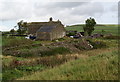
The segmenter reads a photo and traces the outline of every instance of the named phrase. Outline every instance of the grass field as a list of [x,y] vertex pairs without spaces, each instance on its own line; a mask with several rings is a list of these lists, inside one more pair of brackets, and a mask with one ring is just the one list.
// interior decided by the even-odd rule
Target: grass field
[[[117,80],[118,74],[118,68],[117,70],[118,64],[118,56],[117,49],[118,43],[117,45],[117,40],[97,39],[93,39],[93,43],[95,41],[101,41],[104,43],[106,43],[107,47],[103,48],[99,48],[91,50],[83,50],[78,53],[70,53],[72,54],[66,53],[67,54],[61,53],[64,55],[61,55],[58,53],[60,49],[57,49],[57,53],[56,50],[52,52],[52,50],[50,53],[56,52],[57,55],[53,55],[42,57],[34,56],[33,58],[30,54],[30,56],[22,57],[22,55],[27,55],[25,54],[24,54],[24,50],[20,57],[13,56],[7,55],[6,57],[3,53],[3,80],[8,80],[12,79],[12,80],[16,79],[25,80]],[[37,51],[39,50],[38,47],[22,47],[22,50],[28,48],[28,50]],[[18,61],[22,63],[18,65],[14,62]],[[25,43],[21,43],[21,39],[19,43],[22,45],[26,44]],[[32,52],[30,53],[34,54],[36,54],[38,53]],[[77,55],[78,59],[74,59]],[[27,45],[30,45],[31,43],[27,43]],[[7,47],[12,46],[9,44],[10,45],[5,47]],[[21,49],[21,47],[18,47],[18,49]],[[36,43],[37,42],[32,42],[32,43]],[[28,52],[29,54],[29,51],[25,52],[26,53]],[[7,45],[9,43],[8,41]],[[17,49],[16,47],[15,51]],[[64,51],[63,49],[62,53]],[[47,55],[49,52],[47,53],[46,51]],[[69,59],[70,57],[70,61]],[[67,59],[67,63],[66,61]],[[52,64],[52,68],[51,66]]]
[[[105,50],[107,51],[103,53],[99,53],[94,56],[90,56],[90,57],[80,59],[69,62],[60,66],[56,67],[52,69],[48,69],[44,71],[40,72],[35,72],[35,73],[31,75],[25,76],[19,79],[20,80],[114,80],[112,79],[117,80],[118,78],[118,54],[117,49],[107,49],[109,50]],[[87,54],[82,54],[83,56]]]
[[72,60],[68,62],[67,62],[64,64],[57,66],[53,68],[48,69],[41,71],[34,72],[34,73],[30,75],[24,76],[22,78],[18,78],[18,80],[118,80],[118,49],[118,45],[117,40],[97,39],[93,40],[96,41],[100,41],[107,42],[105,43],[109,46],[106,48],[101,48],[90,50],[84,50],[77,54],[79,57],[80,58],[76,60]]
[[[82,39],[74,39],[66,37],[61,39],[59,39],[59,42],[53,41],[35,41],[26,39],[22,37],[3,37],[2,40],[3,53],[1,54],[3,55],[2,60],[2,69],[3,67],[2,74],[3,80],[17,80],[15,79],[22,80],[118,80],[118,64],[119,66],[118,59],[118,41],[114,36],[109,39],[110,38],[105,38],[89,39],[90,43],[93,45],[93,49],[89,49],[87,50],[80,44],[76,44],[77,42],[79,43],[83,41],[84,44],[85,39],[81,40]],[[95,32],[100,34],[103,29],[106,33],[112,33],[113,35],[117,35],[117,26],[115,25],[100,25],[95,27],[96,28]],[[68,30],[72,30],[83,31],[81,25],[74,25],[76,26],[71,26],[65,28]],[[78,52],[71,52],[73,48],[73,51],[76,51],[76,47],[80,51]],[[62,44],[64,44],[63,42],[67,43],[65,45],[61,47]],[[56,44],[58,45],[54,46],[52,46]],[[67,47],[63,47],[65,46],[69,46]],[[78,45],[77,46],[77,47],[74,46]],[[63,43],[58,43],[61,42]],[[68,45],[73,45],[71,46]]]
[[[93,33],[102,33],[102,30],[104,30],[104,34],[107,34],[112,33],[114,35],[118,35],[118,25],[97,25],[96,24],[95,29]],[[83,25],[75,25],[71,26],[68,26],[64,29],[69,30],[70,30],[82,32],[83,30]]]

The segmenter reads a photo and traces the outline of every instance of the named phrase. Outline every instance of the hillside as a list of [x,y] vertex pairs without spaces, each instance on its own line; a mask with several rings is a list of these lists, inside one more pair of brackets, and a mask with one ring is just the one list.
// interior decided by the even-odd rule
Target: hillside
[[[102,33],[102,31],[103,29],[105,34],[109,34],[112,33],[114,35],[118,35],[118,25],[97,25],[96,24],[95,29],[93,33]],[[64,28],[67,30],[72,30],[82,32],[83,30],[83,25],[71,25],[73,26],[68,26]]]
[[[107,30],[106,28],[114,34],[112,35],[96,38],[82,38],[76,39],[68,37],[61,38],[57,40],[49,41],[38,41],[27,39],[23,37],[13,36],[3,36],[2,39],[2,79],[5,80],[14,80],[18,79],[23,80],[117,80],[118,78],[118,43],[117,38],[118,40],[119,36],[114,36],[117,29],[117,26],[108,26],[110,27],[104,25],[104,27],[98,26],[99,29],[103,28]],[[70,30],[74,28],[75,30],[79,28],[78,27],[77,25],[73,27],[65,27],[69,30]],[[116,27],[116,30],[112,32],[113,28],[114,30]],[[90,46],[91,43],[93,47]]]

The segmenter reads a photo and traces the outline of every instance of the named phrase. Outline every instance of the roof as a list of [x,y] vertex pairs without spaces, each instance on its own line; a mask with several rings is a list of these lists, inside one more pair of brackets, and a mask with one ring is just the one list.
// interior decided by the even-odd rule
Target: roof
[[54,30],[55,26],[56,28],[58,24],[59,25],[65,26],[60,22],[62,21],[51,21],[47,22],[34,22],[28,23],[29,30],[31,28],[33,28],[29,31],[32,31],[29,33],[42,32],[51,32],[53,28]]
[[34,24],[39,25],[52,24],[57,24],[62,22],[59,21],[52,21],[48,22],[31,22],[27,24],[32,25],[36,25]]
[[41,27],[37,32],[51,32],[55,27],[56,29],[56,25],[45,25]]

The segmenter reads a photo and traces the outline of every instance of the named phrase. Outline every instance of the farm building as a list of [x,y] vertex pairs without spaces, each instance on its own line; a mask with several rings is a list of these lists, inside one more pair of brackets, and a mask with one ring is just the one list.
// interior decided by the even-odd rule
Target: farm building
[[64,37],[66,35],[66,31],[63,24],[62,25],[61,21],[57,20],[59,21],[52,21],[52,18],[50,18],[49,22],[33,22],[29,23],[28,28],[28,34],[30,34],[36,37],[36,40],[52,40]]

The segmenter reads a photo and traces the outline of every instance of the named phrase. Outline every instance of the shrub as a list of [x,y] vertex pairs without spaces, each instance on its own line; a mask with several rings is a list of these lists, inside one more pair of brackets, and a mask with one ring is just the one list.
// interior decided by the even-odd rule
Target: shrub
[[69,49],[62,47],[59,47],[55,48],[51,50],[47,51],[43,51],[39,53],[41,53],[41,56],[47,56],[59,54],[63,54],[70,53]]
[[47,57],[43,57],[39,58],[35,61],[37,64],[41,64],[48,67],[53,67],[64,63],[70,60],[78,59],[78,56],[77,55],[73,55],[70,54],[66,55],[58,55]]
[[58,41],[62,41],[66,39],[63,38],[59,38]]
[[27,71],[27,72],[31,71],[35,71],[39,70],[40,71],[46,68],[44,67],[46,66],[41,65],[31,66],[27,66],[23,65],[25,66],[18,66],[17,69],[21,71],[25,71],[23,72]]
[[73,32],[71,32],[65,35],[69,36],[74,36],[76,34]]
[[93,49],[104,48],[108,47],[107,46],[106,43],[102,41],[98,41],[88,40],[89,42],[93,47]]
[[87,50],[85,47],[81,46],[75,45],[75,47],[81,50]]
[[90,43],[89,45],[88,41],[84,40],[78,40],[74,41],[75,45],[74,45],[77,49],[84,50],[90,50],[91,48]]
[[104,39],[118,39],[116,40],[120,39],[120,36],[114,36],[110,35],[112,36],[105,36]]
[[32,52],[30,51],[32,50],[26,49],[25,50],[21,50],[19,54],[18,54],[14,56],[21,57],[26,57],[24,58],[28,57],[31,57],[36,53]]
[[70,53],[70,50],[66,48],[62,47],[48,48],[50,47],[40,47],[40,48],[26,49],[19,50],[9,51],[4,52],[5,55],[10,55],[18,57],[25,57],[23,58],[32,57],[41,56],[41,57],[45,56],[49,56],[59,54],[63,54]]

